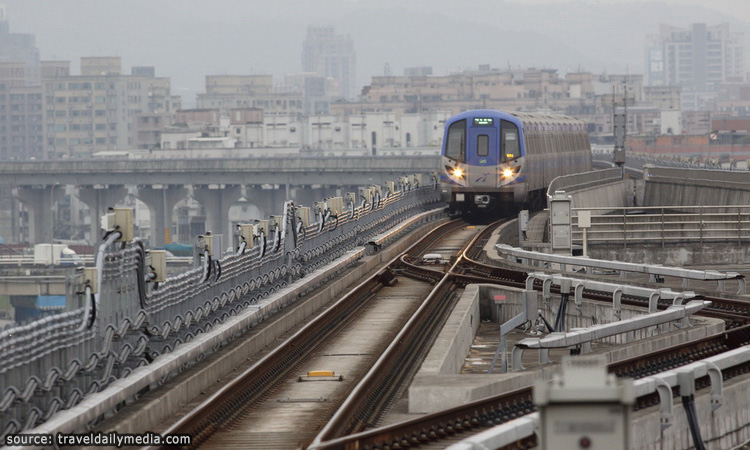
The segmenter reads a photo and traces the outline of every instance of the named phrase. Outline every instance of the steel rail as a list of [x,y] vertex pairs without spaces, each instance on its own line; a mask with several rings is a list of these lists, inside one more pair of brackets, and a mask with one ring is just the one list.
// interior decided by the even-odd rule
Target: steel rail
[[[313,448],[326,441],[358,431],[375,424],[382,413],[382,407],[389,395],[393,396],[395,390],[391,387],[400,383],[391,383],[388,378],[399,378],[403,381],[406,370],[401,367],[401,361],[410,359],[404,354],[415,354],[422,350],[431,339],[427,338],[428,333],[424,333],[425,324],[429,324],[434,331],[444,319],[443,313],[452,308],[452,303],[446,301],[449,294],[455,289],[454,274],[468,251],[476,247],[478,242],[488,238],[494,228],[507,219],[503,219],[489,225],[470,241],[462,250],[448,272],[444,275],[428,298],[423,303],[386,350],[376,362],[312,443]],[[415,341],[420,343],[414,346]]]
[[[531,388],[524,388],[411,420],[346,436],[317,441],[310,447],[317,449],[374,449],[415,447],[458,433],[480,427],[487,427],[506,422],[532,412],[535,408],[531,402]],[[750,304],[737,300],[714,297],[696,296],[714,302],[711,308],[707,308],[700,315],[724,318],[729,322],[743,325],[723,333],[687,343],[678,345],[608,365],[608,370],[616,375],[640,378],[680,366],[750,344]],[[524,288],[526,272],[492,266],[470,259],[465,255],[451,270],[460,269],[470,273],[451,274],[456,282],[463,284],[488,282]],[[648,395],[638,399],[637,406],[639,410],[659,403],[657,395]],[[624,295],[622,303],[640,306],[648,306],[648,300]],[[587,299],[611,301],[611,296],[585,290],[584,295]],[[750,365],[727,372],[727,376],[738,376],[750,371]],[[699,379],[697,389],[710,385],[707,380]],[[671,302],[662,302],[657,306],[661,309],[667,308]],[[479,273],[483,275],[474,275],[470,272]],[[525,443],[532,442],[524,438]]]
[[[417,418],[319,443],[311,447],[315,449],[340,449],[355,450],[394,448],[410,448],[437,441],[446,437],[477,429],[498,425],[534,412],[535,408],[532,401],[532,387],[527,387],[472,402]],[[750,325],[698,340],[656,351],[631,359],[609,364],[607,369],[618,376],[642,378],[747,345],[750,341]],[[637,399],[637,409],[645,408],[659,403],[658,395],[646,395]],[[750,368],[725,371],[728,377],[737,376],[747,372]],[[698,386],[708,386],[707,380],[699,380]]]

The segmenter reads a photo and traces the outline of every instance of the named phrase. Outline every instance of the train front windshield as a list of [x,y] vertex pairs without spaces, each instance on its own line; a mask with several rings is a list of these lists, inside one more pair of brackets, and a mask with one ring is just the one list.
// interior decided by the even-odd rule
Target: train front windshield
[[520,151],[520,142],[518,128],[516,125],[508,121],[503,120],[501,127],[501,162],[509,162],[521,156]]
[[446,145],[445,156],[457,162],[462,163],[466,163],[466,120],[460,120],[450,125],[448,132]]

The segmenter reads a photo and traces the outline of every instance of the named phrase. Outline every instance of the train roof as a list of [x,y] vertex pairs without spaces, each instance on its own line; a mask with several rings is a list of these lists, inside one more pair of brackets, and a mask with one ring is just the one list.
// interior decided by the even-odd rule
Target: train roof
[[552,114],[527,113],[523,112],[507,112],[496,110],[480,109],[463,112],[451,117],[450,121],[458,120],[480,116],[491,117],[514,121],[516,119],[524,124],[529,123],[544,125],[555,125],[566,124],[585,125],[586,122],[571,116]]
[[509,113],[518,118],[525,123],[554,124],[573,124],[584,125],[586,122],[577,118],[565,115],[549,114],[537,114],[517,112]]

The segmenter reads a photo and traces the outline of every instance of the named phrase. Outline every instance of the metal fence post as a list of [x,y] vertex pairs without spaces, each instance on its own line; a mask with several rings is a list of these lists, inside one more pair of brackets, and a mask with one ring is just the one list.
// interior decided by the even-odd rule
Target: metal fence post
[[662,248],[665,248],[665,239],[664,234],[665,226],[664,209],[662,206],[661,211],[661,240]]
[[625,249],[627,249],[627,212],[625,208],[622,209],[623,213],[623,244]]

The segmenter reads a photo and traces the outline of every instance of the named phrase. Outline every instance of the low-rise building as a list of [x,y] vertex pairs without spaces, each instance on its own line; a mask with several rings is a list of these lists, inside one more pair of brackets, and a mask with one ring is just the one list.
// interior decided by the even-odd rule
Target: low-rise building
[[303,97],[301,92],[291,92],[284,89],[274,88],[272,75],[208,75],[206,79],[206,92],[197,95],[197,108],[202,109],[215,109],[227,114],[231,109],[260,108],[268,113],[293,114],[299,114],[303,112]]

